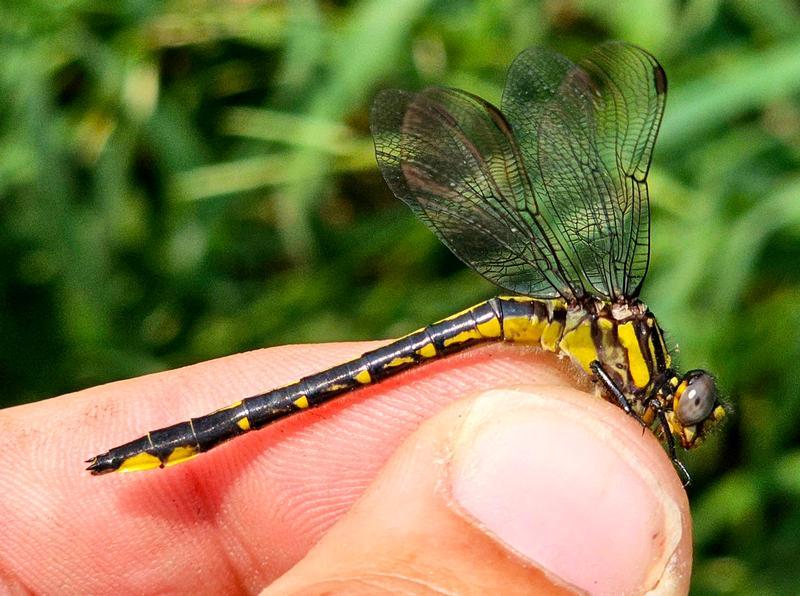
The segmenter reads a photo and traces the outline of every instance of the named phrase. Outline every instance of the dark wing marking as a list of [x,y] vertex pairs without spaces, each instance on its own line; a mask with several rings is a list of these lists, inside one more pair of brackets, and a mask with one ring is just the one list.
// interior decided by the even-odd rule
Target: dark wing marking
[[612,299],[637,295],[647,271],[649,260],[649,201],[646,178],[666,98],[666,77],[658,62],[644,50],[621,42],[609,42],[598,46],[577,66],[559,54],[541,49],[526,50],[512,63],[503,97],[502,106],[520,146],[545,225],[552,231],[557,260],[573,264],[577,269],[570,278],[579,277],[584,292]]
[[431,88],[418,93],[390,90],[381,92],[374,101],[371,112],[371,125],[378,164],[391,190],[415,212],[459,258],[495,284],[515,292],[540,297],[575,296],[574,280],[566,273],[564,263],[556,259],[550,230],[542,226],[523,159],[506,119],[494,106],[475,96],[459,90]]

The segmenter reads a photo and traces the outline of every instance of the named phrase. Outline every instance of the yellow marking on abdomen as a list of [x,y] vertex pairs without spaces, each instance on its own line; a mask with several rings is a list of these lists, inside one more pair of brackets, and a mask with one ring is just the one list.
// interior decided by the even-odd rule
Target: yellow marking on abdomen
[[180,446],[175,448],[174,448],[167,458],[166,462],[163,463],[167,467],[174,465],[193,458],[199,453],[196,448],[192,446]]
[[244,431],[249,431],[251,427],[250,424],[249,420],[247,417],[243,417],[236,422],[236,423],[239,428]]
[[564,334],[558,346],[565,352],[577,360],[586,372],[591,372],[589,366],[594,361],[598,359],[597,350],[591,332],[591,325],[588,321],[578,325],[576,328]]
[[541,344],[543,348],[554,353],[556,351],[557,345],[560,339],[563,325],[560,321],[551,321],[546,326],[541,337]]
[[464,343],[472,340],[481,338],[481,336],[477,329],[473,327],[473,328],[463,331],[451,337],[447,338],[443,341],[443,345],[447,347],[451,345]]
[[437,355],[436,346],[431,342],[424,345],[415,352],[422,358],[432,358]]
[[481,337],[489,339],[501,337],[502,330],[499,318],[494,315],[491,319],[477,324],[476,329]]
[[349,384],[337,383],[333,383],[322,390],[326,392],[331,392],[345,390],[350,388]]
[[446,347],[456,344],[464,343],[472,340],[487,339],[492,339],[501,337],[502,331],[501,325],[498,317],[495,316],[490,319],[476,324],[472,328],[462,331],[455,335],[443,341],[443,345]]
[[364,369],[356,374],[353,378],[360,384],[368,384],[372,382],[371,376],[368,370]]
[[118,472],[131,472],[145,470],[159,467],[161,466],[161,462],[158,457],[145,452],[143,452],[125,459],[118,468]]
[[293,403],[297,408],[301,409],[305,409],[309,407],[309,402],[307,396],[304,395],[293,401]]
[[540,345],[540,341],[546,324],[546,322],[537,318],[531,318],[523,316],[517,317],[504,317],[503,322],[503,336],[506,340],[519,343],[534,344]]
[[650,373],[638,340],[633,322],[628,322],[618,325],[618,335],[621,345],[626,349],[631,377],[635,385],[639,388],[645,388],[648,384],[650,380]]
[[409,356],[404,356],[400,357],[396,357],[384,366],[387,368],[392,368],[400,366],[407,364],[413,364],[415,361],[413,357]]

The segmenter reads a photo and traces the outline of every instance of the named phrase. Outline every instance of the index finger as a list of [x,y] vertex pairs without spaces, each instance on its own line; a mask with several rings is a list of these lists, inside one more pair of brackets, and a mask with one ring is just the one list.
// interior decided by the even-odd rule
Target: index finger
[[197,585],[214,592],[238,589],[257,590],[291,567],[354,502],[397,446],[423,421],[459,397],[489,388],[519,384],[572,384],[572,378],[551,356],[503,344],[481,347],[422,366],[241,438],[177,467],[133,474],[92,477],[82,469],[87,456],[162,426],[224,406],[232,401],[295,381],[300,377],[354,357],[378,344],[354,343],[274,348],[225,358],[176,370],[90,389],[74,394],[2,412],[0,520],[7,536],[0,543],[7,573],[35,591],[102,591],[112,585],[126,591],[176,590]]

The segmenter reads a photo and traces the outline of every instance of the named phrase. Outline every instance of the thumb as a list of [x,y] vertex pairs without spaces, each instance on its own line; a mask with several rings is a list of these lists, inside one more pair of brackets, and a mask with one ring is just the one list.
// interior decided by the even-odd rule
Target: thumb
[[485,593],[549,593],[578,589],[594,593],[687,593],[691,566],[691,530],[687,498],[668,458],[654,437],[612,405],[569,387],[541,387],[492,390],[456,403],[420,427],[395,454],[359,501],[294,568],[276,581],[265,593],[374,593],[378,592]]

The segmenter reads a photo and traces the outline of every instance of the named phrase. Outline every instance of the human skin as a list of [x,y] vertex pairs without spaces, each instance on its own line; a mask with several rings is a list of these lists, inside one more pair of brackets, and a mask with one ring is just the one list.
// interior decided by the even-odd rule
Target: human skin
[[247,353],[94,388],[0,412],[0,580],[8,591],[27,590],[37,593],[302,593],[558,593],[573,585],[590,592],[687,593],[691,566],[691,523],[686,496],[666,454],[653,436],[614,406],[583,392],[580,375],[551,355],[503,344],[476,348],[412,370],[246,436],[187,462],[164,470],[94,477],[84,470],[86,458],[144,433],[215,409],[349,359],[380,344],[373,342],[279,347]]

